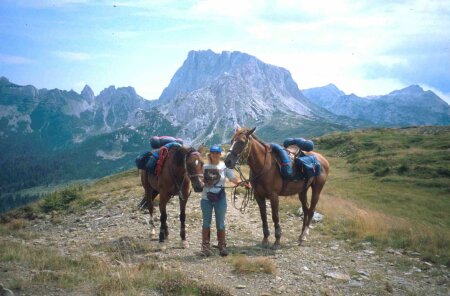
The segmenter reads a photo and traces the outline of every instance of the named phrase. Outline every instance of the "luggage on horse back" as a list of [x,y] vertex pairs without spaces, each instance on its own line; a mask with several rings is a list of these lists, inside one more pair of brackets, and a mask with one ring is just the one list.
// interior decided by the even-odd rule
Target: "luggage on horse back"
[[[306,140],[302,138],[288,138],[283,142],[284,150],[279,144],[270,144],[272,150],[276,152],[280,160],[280,172],[283,178],[287,180],[294,180],[307,179],[311,177],[320,175],[321,166],[317,159],[314,155],[305,155],[302,151],[308,152],[312,151],[314,147],[314,143],[310,140]],[[290,153],[292,157],[288,157]]]
[[283,142],[283,146],[286,148],[287,148],[292,145],[298,146],[297,147],[301,150],[307,152],[309,152],[313,150],[314,148],[314,143],[310,140],[306,140],[302,138],[288,138]]
[[181,147],[183,142],[182,139],[166,136],[157,137],[159,136],[153,136],[150,141],[153,151],[144,152],[136,158],[135,162],[138,169],[146,170],[148,173],[159,175],[161,172],[162,166],[167,155],[169,150],[175,146]]
[[174,142],[176,142],[182,145],[183,145],[183,140],[180,138],[176,138],[168,136],[153,136],[150,140],[151,147],[154,149],[158,149],[167,144]]

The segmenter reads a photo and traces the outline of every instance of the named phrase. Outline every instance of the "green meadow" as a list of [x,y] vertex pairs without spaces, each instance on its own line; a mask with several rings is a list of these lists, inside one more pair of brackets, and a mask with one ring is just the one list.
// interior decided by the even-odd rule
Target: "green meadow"
[[395,129],[372,129],[332,134],[315,139],[316,149],[328,158],[331,164],[331,173],[324,191],[324,196],[318,206],[330,219],[325,225],[324,231],[345,238],[356,238],[371,241],[381,246],[386,246],[419,252],[424,259],[434,262],[449,265],[450,250],[450,127],[419,127]]

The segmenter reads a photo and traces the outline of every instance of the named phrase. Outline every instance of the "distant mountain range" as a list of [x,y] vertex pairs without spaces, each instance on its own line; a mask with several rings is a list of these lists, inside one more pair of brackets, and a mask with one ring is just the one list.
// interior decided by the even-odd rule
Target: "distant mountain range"
[[300,91],[288,70],[264,63],[251,55],[239,52],[223,52],[218,54],[207,50],[189,52],[188,57],[156,101],[148,101],[139,96],[132,87],[108,87],[96,96],[88,85],[79,94],[73,91],[38,89],[30,85],[24,86],[16,85],[4,77],[0,78],[0,162],[3,169],[0,173],[0,192],[9,194],[23,188],[77,179],[101,177],[133,166],[133,160],[139,153],[149,149],[149,138],[154,135],[170,135],[184,138],[186,143],[197,145],[201,143],[223,143],[229,140],[236,126],[258,126],[258,135],[268,141],[280,141],[289,136],[313,137],[334,131],[373,126],[402,126],[428,124],[449,125],[449,106],[432,92],[413,86],[378,97],[360,98],[354,95],[346,95],[333,85]]
[[379,96],[359,97],[353,94],[347,95],[332,84],[327,85],[327,86],[302,90],[303,94],[307,97],[314,103],[337,115],[346,116],[355,119],[362,119],[370,121],[373,125],[392,126],[435,125],[446,125],[450,124],[450,108],[448,104],[431,91],[424,91],[420,86],[412,85],[403,89],[394,91],[386,95]]

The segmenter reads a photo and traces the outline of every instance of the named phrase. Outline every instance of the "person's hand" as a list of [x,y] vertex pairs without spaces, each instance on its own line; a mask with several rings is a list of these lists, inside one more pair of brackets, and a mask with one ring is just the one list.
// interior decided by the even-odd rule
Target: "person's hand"
[[251,184],[248,182],[244,182],[242,183],[245,188],[250,189],[252,188]]

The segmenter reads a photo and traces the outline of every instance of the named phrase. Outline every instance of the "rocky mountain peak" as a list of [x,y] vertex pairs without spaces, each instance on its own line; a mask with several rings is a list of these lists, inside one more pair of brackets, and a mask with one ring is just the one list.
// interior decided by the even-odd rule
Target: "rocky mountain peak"
[[95,95],[93,91],[89,85],[85,85],[81,93],[81,96],[85,99],[89,101],[93,101],[95,97]]
[[209,86],[212,82],[226,75],[236,75],[253,84],[262,84],[275,77],[277,78],[277,82],[281,80],[285,81],[290,80],[287,84],[289,91],[294,93],[297,98],[303,98],[296,84],[287,70],[282,68],[269,65],[248,54],[235,51],[234,52],[224,51],[221,53],[215,53],[211,50],[205,50],[203,51],[191,51],[181,67],[177,71],[168,85],[164,90],[159,99],[159,104],[164,104],[175,99],[178,94],[185,94],[201,88]]
[[394,92],[388,93],[391,95],[398,94],[411,95],[416,94],[420,94],[424,92],[423,88],[418,85],[411,85],[402,89],[393,91]]
[[10,82],[6,77],[2,76],[0,78],[0,85],[5,85],[10,84]]

